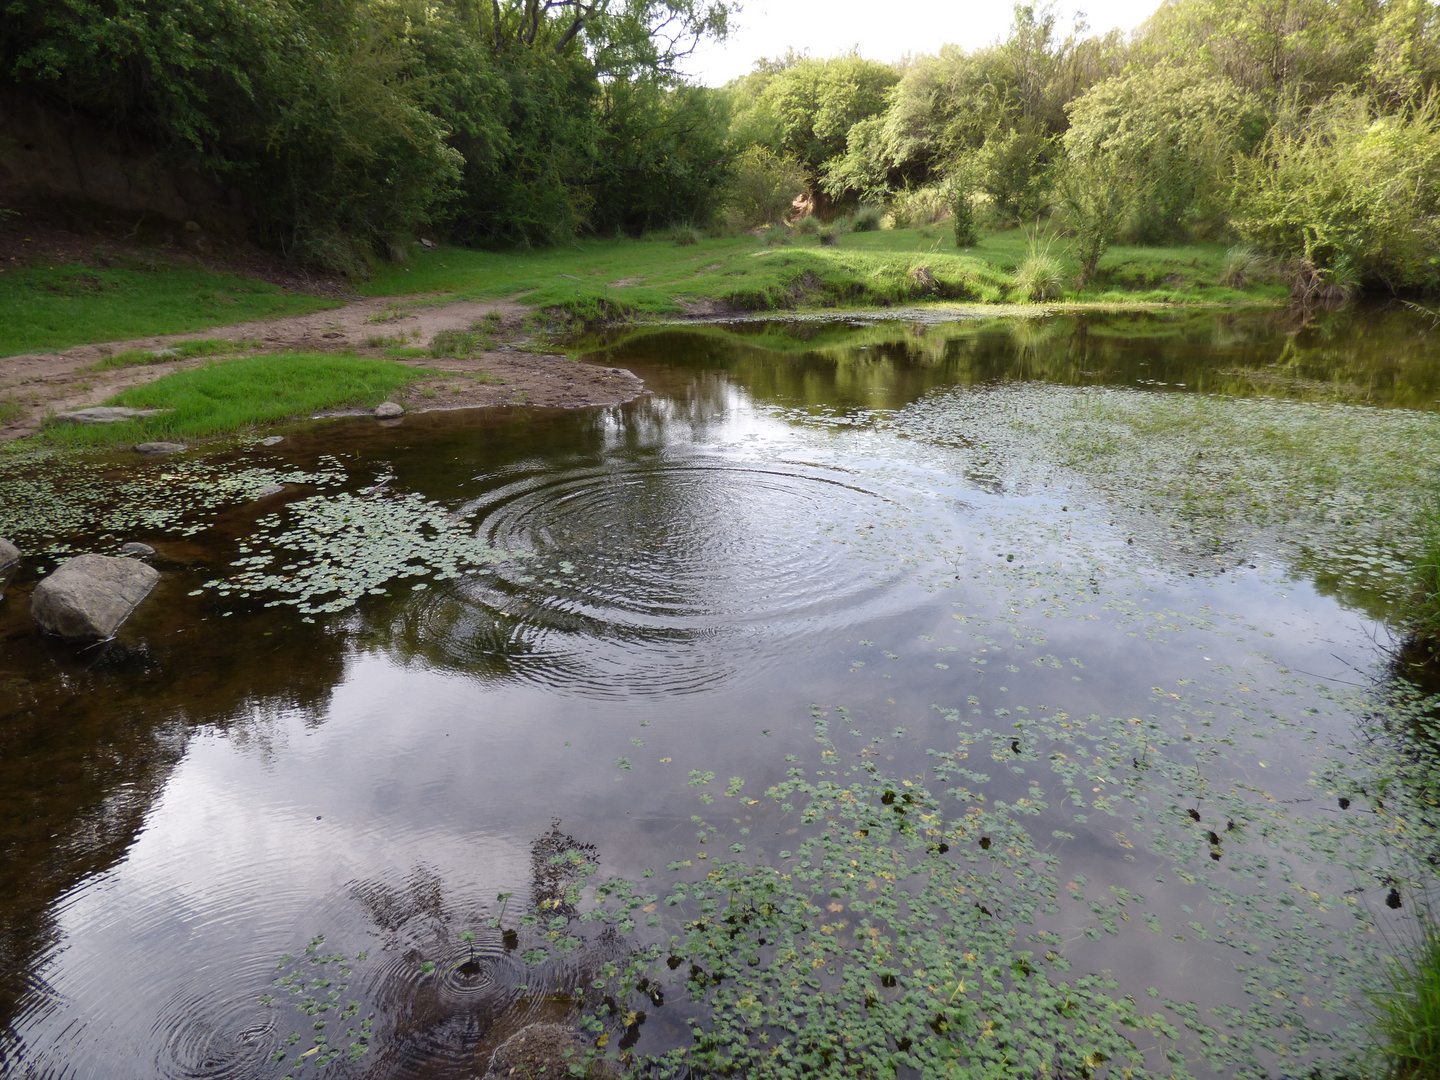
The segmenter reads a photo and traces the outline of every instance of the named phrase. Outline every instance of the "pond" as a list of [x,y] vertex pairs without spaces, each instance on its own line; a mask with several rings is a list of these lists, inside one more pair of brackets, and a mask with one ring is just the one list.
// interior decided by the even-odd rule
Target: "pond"
[[[0,456],[0,528],[30,555],[0,608],[0,1072],[11,1077],[479,1077],[499,1042],[540,1018],[582,1023],[592,1046],[657,1076],[1230,1075],[1340,1075],[1364,1048],[1364,998],[1414,938],[1437,851],[1427,698],[1405,680],[1402,612],[1440,457],[1440,354],[1429,318],[1406,310],[1352,310],[1307,323],[1278,311],[1065,315],[1009,320],[912,312],[640,329],[589,343],[583,360],[633,369],[652,392],[624,406],[576,411],[504,410],[296,424],[284,439],[159,460]],[[63,558],[148,543],[163,582],[109,644],[80,650],[40,637],[28,620],[29,589]]]

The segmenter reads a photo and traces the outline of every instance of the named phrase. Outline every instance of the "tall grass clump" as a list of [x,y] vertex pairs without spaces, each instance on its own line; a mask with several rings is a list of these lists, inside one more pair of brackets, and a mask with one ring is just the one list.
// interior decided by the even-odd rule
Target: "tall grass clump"
[[1421,523],[1423,546],[1414,568],[1415,609],[1411,621],[1411,635],[1421,647],[1433,657],[1440,651],[1440,494],[1433,499]]
[[883,211],[879,206],[861,206],[855,214],[853,220],[853,231],[858,233],[876,231],[880,230],[883,216]]
[[1051,251],[1051,245],[1048,241],[1042,246],[1032,237],[1025,259],[1016,268],[1013,281],[1016,288],[1026,300],[1041,302],[1057,298],[1064,287],[1064,270],[1061,262]]
[[1423,937],[1408,966],[1395,958],[1389,962],[1387,973],[1388,986],[1372,995],[1370,1020],[1373,1033],[1387,1062],[1389,1080],[1426,1080],[1440,1075],[1440,930],[1427,919],[1422,920]]
[[1219,277],[1219,283],[1225,286],[1238,289],[1244,288],[1257,274],[1261,267],[1261,258],[1250,246],[1241,244],[1233,246],[1227,250]]

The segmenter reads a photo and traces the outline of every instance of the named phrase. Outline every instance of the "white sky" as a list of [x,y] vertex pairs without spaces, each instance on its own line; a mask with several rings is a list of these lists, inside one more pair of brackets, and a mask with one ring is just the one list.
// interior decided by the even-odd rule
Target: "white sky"
[[[970,4],[952,0],[741,0],[744,10],[734,19],[735,33],[722,45],[710,44],[689,59],[685,70],[705,85],[718,86],[748,71],[759,57],[778,57],[791,47],[818,57],[833,56],[857,45],[862,56],[881,61],[893,61],[908,53],[932,53],[948,42],[969,50],[991,43],[1004,36],[1011,22],[1012,4],[1001,0]],[[1115,26],[1128,31],[1139,25],[1159,6],[1160,0],[1080,0],[1091,32],[1100,34]],[[1076,0],[1060,0],[1056,9],[1069,17]]]

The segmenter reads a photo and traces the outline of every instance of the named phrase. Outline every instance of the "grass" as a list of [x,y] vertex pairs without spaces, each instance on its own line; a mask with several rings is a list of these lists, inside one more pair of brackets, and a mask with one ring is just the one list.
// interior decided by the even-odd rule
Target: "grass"
[[[359,291],[376,296],[440,292],[477,300],[517,296],[530,307],[562,310],[582,322],[681,314],[690,301],[709,301],[746,310],[781,310],[804,306],[883,305],[943,298],[1002,304],[1026,299],[1013,274],[1025,259],[1032,234],[1018,229],[990,235],[963,252],[945,231],[926,227],[838,233],[826,245],[817,232],[796,229],[783,246],[769,247],[766,236],[704,239],[689,247],[656,240],[591,240],[563,248],[505,253],[443,248],[419,252],[407,266],[385,266]],[[1284,286],[1254,283],[1243,289],[1220,285],[1227,249],[1216,243],[1166,248],[1113,247],[1102,261],[1095,281],[1084,290],[1061,289],[1057,299],[1096,302],[1211,303],[1230,304],[1283,299]],[[1066,282],[1075,280],[1077,268],[1062,239],[1052,241],[1051,252]],[[912,279],[912,270],[924,264],[935,284],[933,288]]]
[[233,354],[253,351],[262,347],[264,343],[254,340],[201,339],[179,342],[172,347],[156,350],[129,350],[103,358],[84,370],[98,371],[133,366],[142,366],[227,353]]
[[192,370],[173,373],[149,384],[129,389],[104,404],[169,410],[161,415],[108,425],[86,426],[57,421],[48,421],[39,438],[50,444],[76,448],[156,440],[182,441],[233,433],[261,424],[306,415],[318,410],[355,406],[373,406],[401,388],[437,373],[398,364],[389,360],[361,358],[353,355],[286,352],[214,362]]
[[1440,1076],[1440,931],[1426,922],[1423,937],[1408,966],[1392,959],[1388,971],[1389,987],[1372,995],[1370,1023],[1387,1061],[1391,1080],[1416,1080]]
[[304,313],[338,305],[336,301],[288,293],[268,283],[235,275],[214,274],[192,268],[135,261],[120,265],[63,264],[11,267],[0,270],[0,356],[160,334],[185,333],[253,319]]

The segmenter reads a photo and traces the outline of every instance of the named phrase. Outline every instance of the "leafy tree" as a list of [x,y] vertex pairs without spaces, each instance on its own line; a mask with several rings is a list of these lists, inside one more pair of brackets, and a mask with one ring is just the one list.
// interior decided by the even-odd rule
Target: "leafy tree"
[[[1227,227],[1234,157],[1253,150],[1263,137],[1268,118],[1253,97],[1223,76],[1210,76],[1194,68],[1166,62],[1154,67],[1131,66],[1125,73],[1095,85],[1069,105],[1071,124],[1064,137],[1067,206],[1101,206],[1119,231],[1147,244],[1172,241],[1194,234],[1215,237]],[[1126,193],[1123,200],[1100,194],[1099,187]]]
[[887,91],[900,79],[893,67],[850,54],[827,60],[802,59],[774,75],[763,92],[763,106],[776,118],[781,134],[780,149],[790,154],[806,168],[812,183],[817,187],[827,161],[846,153],[850,129],[858,122],[881,114],[885,108]]
[[772,151],[762,146],[751,146],[741,153],[734,167],[734,177],[730,197],[731,210],[743,226],[752,227],[779,221],[788,214],[794,200],[806,190],[807,177],[802,166],[792,158]]

